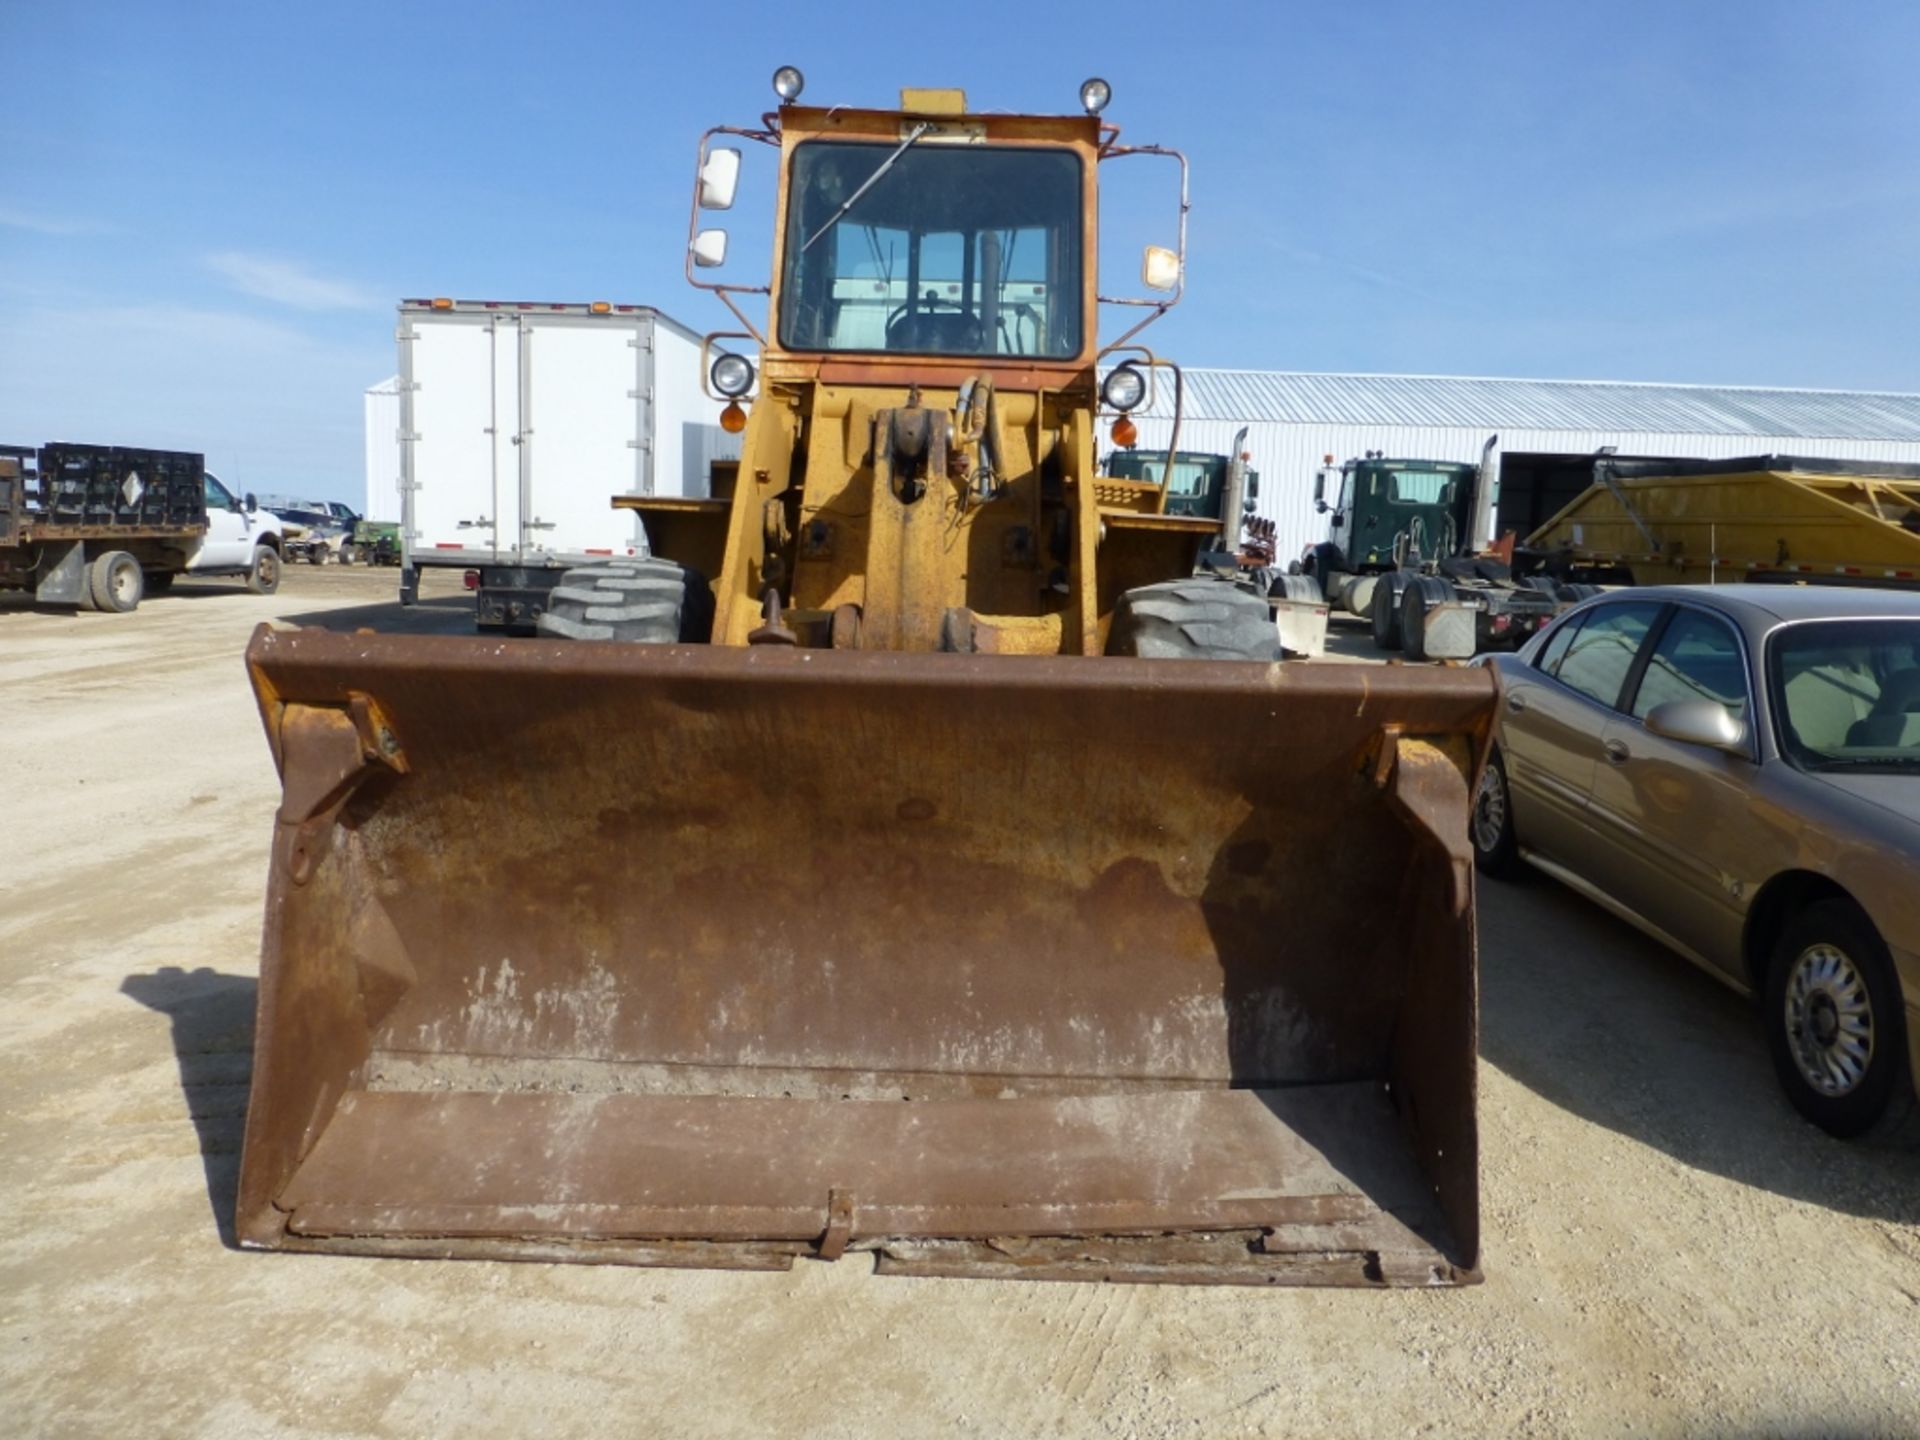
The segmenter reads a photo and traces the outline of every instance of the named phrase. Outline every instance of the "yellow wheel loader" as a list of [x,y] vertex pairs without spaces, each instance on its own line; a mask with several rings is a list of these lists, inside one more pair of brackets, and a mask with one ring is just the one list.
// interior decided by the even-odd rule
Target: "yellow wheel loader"
[[[732,205],[742,143],[777,151],[780,193],[764,334],[726,285],[744,334],[709,337],[707,377],[744,447],[702,499],[619,497],[645,519],[650,557],[569,573],[535,638],[518,641],[261,630],[247,656],[283,785],[269,887],[256,1060],[238,1207],[243,1244],[297,1250],[765,1268],[863,1250],[889,1273],[1256,1284],[1443,1285],[1478,1278],[1474,946],[1467,800],[1494,709],[1491,671],[1282,664],[1266,600],[1193,568],[1219,521],[1167,513],[1167,480],[1104,478],[1094,466],[1097,412],[1130,410],[1179,372],[1137,346],[1096,341],[1097,176],[1104,165],[1152,157],[1181,158],[1119,141],[1095,81],[1073,117],[971,113],[957,92],[907,91],[898,111],[800,106],[798,72],[781,71],[777,113],[702,140],[689,254],[694,279],[726,249],[702,215]],[[1147,255],[1143,324],[1179,296],[1183,242]]]

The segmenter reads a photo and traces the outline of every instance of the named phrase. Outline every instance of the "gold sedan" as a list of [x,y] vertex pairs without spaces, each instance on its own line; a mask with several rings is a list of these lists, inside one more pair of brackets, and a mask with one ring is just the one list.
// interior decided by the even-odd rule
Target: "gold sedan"
[[1568,884],[1758,1002],[1776,1070],[1790,1100],[1808,1120],[1841,1137],[1896,1124],[1912,1106],[1920,1071],[1920,594],[1895,590],[1762,584],[1617,590],[1574,608],[1516,654],[1483,657],[1503,679],[1496,745],[1477,794],[1470,831],[1480,870],[1504,878],[1532,866]]

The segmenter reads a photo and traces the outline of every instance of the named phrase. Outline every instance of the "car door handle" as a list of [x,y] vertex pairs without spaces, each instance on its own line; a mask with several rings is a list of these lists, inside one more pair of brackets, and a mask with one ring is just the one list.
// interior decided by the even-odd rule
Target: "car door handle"
[[1617,739],[1609,739],[1603,743],[1603,749],[1609,761],[1614,764],[1623,764],[1631,758],[1629,749],[1625,743]]
[[1519,692],[1509,692],[1506,697],[1506,706],[1511,713],[1522,713],[1527,707],[1525,697]]

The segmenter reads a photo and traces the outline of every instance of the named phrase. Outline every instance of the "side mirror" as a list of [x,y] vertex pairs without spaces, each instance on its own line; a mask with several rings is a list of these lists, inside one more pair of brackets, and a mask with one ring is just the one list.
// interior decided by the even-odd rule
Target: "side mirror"
[[245,514],[254,514],[258,508],[257,497],[251,492],[247,492],[241,506]]
[[1715,701],[1704,699],[1691,699],[1666,702],[1653,708],[1643,720],[1648,732],[1682,743],[1724,750],[1745,755],[1748,729],[1726,707]]
[[703,209],[723,210],[730,208],[734,202],[742,159],[741,150],[734,148],[717,148],[709,151],[699,173],[699,206]]
[[1149,288],[1160,291],[1172,291],[1179,287],[1181,276],[1180,258],[1174,251],[1161,247],[1152,245],[1145,247],[1142,270],[1143,283]]
[[1248,469],[1246,473],[1246,487],[1244,493],[1248,500],[1256,500],[1259,495],[1259,473]]
[[703,268],[714,268],[724,264],[727,250],[727,232],[722,229],[707,229],[697,232],[691,247],[696,266]]
[[1324,499],[1325,480],[1326,476],[1324,471],[1316,472],[1314,484],[1313,497],[1322,512],[1325,510]]

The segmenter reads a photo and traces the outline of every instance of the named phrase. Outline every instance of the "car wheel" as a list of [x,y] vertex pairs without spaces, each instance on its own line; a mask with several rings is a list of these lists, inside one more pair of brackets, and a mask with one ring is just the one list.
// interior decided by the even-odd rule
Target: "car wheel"
[[1792,1104],[1804,1117],[1836,1137],[1849,1138],[1864,1134],[1884,1119],[1899,1119],[1912,1095],[1900,986],[1888,950],[1866,914],[1852,900],[1832,899],[1811,904],[1794,917],[1776,943],[1763,995],[1765,1029],[1776,1073]]
[[259,545],[255,549],[252,563],[246,581],[247,589],[257,595],[271,595],[277,591],[281,576],[281,560],[279,555],[270,545]]
[[1499,750],[1495,748],[1490,755],[1475,796],[1470,818],[1470,835],[1476,867],[1483,873],[1496,878],[1514,878],[1522,871],[1513,822],[1510,787]]

